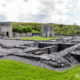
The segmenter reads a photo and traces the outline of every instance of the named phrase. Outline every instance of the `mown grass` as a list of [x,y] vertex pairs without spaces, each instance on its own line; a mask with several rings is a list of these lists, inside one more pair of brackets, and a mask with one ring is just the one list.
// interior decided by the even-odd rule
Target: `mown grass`
[[42,33],[40,31],[32,30],[32,33]]
[[50,40],[60,38],[58,37],[23,37],[25,38],[21,38],[21,40]]
[[0,60],[0,80],[80,80],[80,65],[78,66],[65,71],[61,72],[49,70],[50,69],[36,67],[31,65],[16,61],[12,60]]

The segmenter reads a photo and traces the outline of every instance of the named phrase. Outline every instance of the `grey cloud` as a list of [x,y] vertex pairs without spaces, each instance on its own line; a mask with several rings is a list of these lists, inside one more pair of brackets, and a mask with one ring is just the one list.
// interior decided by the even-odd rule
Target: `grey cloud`
[[24,0],[26,2],[29,0]]
[[63,14],[63,10],[57,10],[56,7],[57,4],[61,5],[65,2],[62,0],[56,0],[58,1],[54,0],[50,0],[48,1],[44,0],[40,0],[41,5],[40,10],[40,14],[41,14],[49,16],[53,15],[53,13],[56,14],[56,13],[60,14],[58,13]]
[[[42,5],[40,9],[40,12],[42,12],[46,14],[48,14],[52,12],[57,12],[56,5],[61,5],[61,7],[63,3],[64,4],[64,1],[62,0],[56,0],[58,1],[54,0],[45,1],[47,0],[41,0],[40,2]],[[67,8],[71,8],[70,7],[69,5],[64,5],[67,6]],[[62,10],[58,11],[61,12],[62,12]]]
[[[24,13],[20,14],[19,13],[18,20],[19,22],[23,21],[24,22],[28,21],[29,22],[40,22],[44,21],[44,19],[48,16],[46,15],[40,14],[34,15],[30,14],[32,15],[26,16],[26,14],[22,14]],[[22,15],[24,16],[21,16]]]
[[64,2],[61,0],[59,1],[57,1],[57,3],[62,4]]
[[47,15],[39,14],[37,15],[35,15],[33,19],[37,22],[41,22],[45,20],[44,19],[48,16]]
[[6,7],[6,4],[2,4],[3,7]]
[[0,4],[2,7],[6,7],[6,4]]
[[40,2],[42,3],[40,4],[44,5],[40,8],[40,12],[46,13],[46,14],[53,11],[54,9],[55,11],[55,4],[54,0],[52,1],[48,1],[44,0]]
[[0,21],[6,21],[6,17],[4,15],[0,15]]

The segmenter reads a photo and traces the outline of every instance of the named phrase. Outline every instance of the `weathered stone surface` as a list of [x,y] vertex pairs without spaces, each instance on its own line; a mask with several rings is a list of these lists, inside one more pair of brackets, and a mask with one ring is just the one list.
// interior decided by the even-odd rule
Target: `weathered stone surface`
[[[42,42],[30,41],[14,40],[1,40],[1,44],[3,45],[0,45],[0,57],[8,56],[12,55],[17,56],[21,58],[29,59],[33,61],[39,61],[39,62],[47,65],[51,67],[56,69],[67,68],[73,66],[77,64],[79,64],[80,60],[80,43],[75,43],[75,42],[73,43],[68,40],[64,41],[64,43],[55,41],[50,41],[52,42],[48,41],[50,42],[46,41]],[[67,41],[69,42],[66,42]]]
[[13,35],[12,30],[12,26],[10,22],[0,22],[0,36],[3,38],[8,38],[6,37],[12,38]]
[[42,24],[42,36],[45,37],[54,37],[54,27],[52,26],[49,25],[51,24]]

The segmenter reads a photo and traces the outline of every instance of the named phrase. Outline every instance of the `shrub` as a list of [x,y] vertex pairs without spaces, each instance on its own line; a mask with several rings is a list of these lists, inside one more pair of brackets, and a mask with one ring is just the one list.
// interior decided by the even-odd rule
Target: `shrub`
[[19,28],[18,27],[14,27],[16,28],[13,28],[13,32],[19,32]]
[[25,27],[23,27],[23,33],[27,33],[27,28]]
[[32,31],[31,27],[26,27],[28,26],[22,28],[23,32],[23,33],[32,32]]
[[18,32],[20,33],[23,33],[22,27],[21,29],[20,27]]
[[27,32],[32,32],[32,29],[29,27],[27,27]]
[[76,34],[80,34],[80,31],[76,31]]

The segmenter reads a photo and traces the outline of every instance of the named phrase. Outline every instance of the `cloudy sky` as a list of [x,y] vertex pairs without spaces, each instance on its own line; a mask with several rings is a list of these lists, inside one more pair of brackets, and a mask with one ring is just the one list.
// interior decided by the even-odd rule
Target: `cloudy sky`
[[52,23],[67,24],[71,24],[75,23],[80,25],[80,0],[0,0],[0,19],[1,23],[3,21],[9,21],[24,22],[43,22]]

